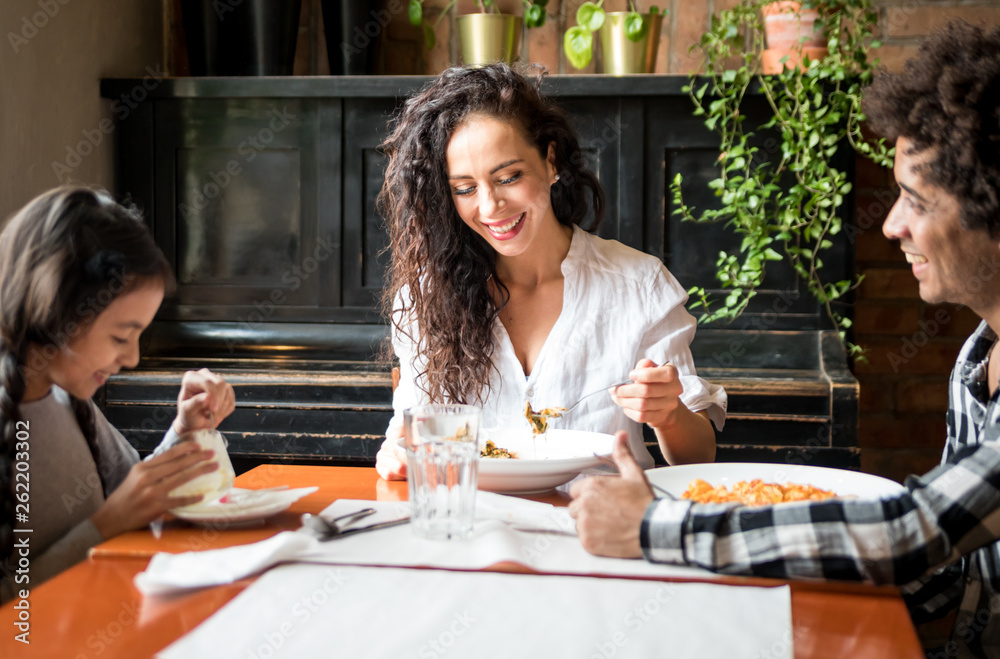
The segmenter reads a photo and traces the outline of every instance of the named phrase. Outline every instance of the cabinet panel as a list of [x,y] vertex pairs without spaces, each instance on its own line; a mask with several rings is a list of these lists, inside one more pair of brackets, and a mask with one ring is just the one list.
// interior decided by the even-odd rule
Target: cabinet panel
[[394,98],[375,99],[345,99],[344,155],[344,216],[349,219],[344,226],[343,298],[345,305],[370,309],[376,314],[383,283],[383,275],[388,264],[388,254],[383,252],[388,245],[388,232],[384,220],[376,208],[376,199],[382,187],[387,159],[377,148],[388,134],[388,123],[398,103]]

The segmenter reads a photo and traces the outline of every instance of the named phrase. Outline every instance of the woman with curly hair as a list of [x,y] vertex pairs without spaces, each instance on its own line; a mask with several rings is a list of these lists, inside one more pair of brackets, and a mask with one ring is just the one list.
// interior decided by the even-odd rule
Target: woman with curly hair
[[405,478],[405,456],[398,446],[403,408],[432,401],[482,405],[485,428],[523,425],[526,404],[536,409],[566,405],[627,375],[633,382],[619,387],[608,397],[588,397],[565,423],[574,429],[607,432],[627,427],[632,448],[646,467],[654,463],[642,440],[642,423],[652,426],[664,456],[672,464],[714,460],[714,424],[721,429],[725,413],[725,392],[697,377],[689,348],[696,322],[685,310],[686,292],[657,258],[595,236],[579,227],[591,211],[599,223],[605,203],[597,178],[584,167],[578,140],[565,114],[540,93],[541,75],[531,79],[502,64],[478,68],[451,68],[407,101],[383,147],[390,160],[379,204],[391,230],[391,266],[383,304],[392,322],[392,338],[402,377],[393,397],[395,414],[377,458],[378,473],[387,478]]
[[213,427],[234,409],[233,387],[208,370],[184,374],[178,399],[178,412],[159,454],[143,462],[122,435],[110,425],[91,399],[103,382],[123,368],[137,365],[140,339],[174,280],[169,265],[140,218],[102,193],[79,187],[64,187],[42,194],[17,213],[0,233],[0,517],[0,601],[8,601],[85,558],[90,547],[126,531],[141,528],[170,509],[199,502],[201,496],[171,497],[171,490],[218,467],[212,453],[187,440],[166,449],[187,431]]
[[842,499],[723,510],[686,501],[657,499],[620,438],[614,455],[623,478],[588,479],[573,486],[570,510],[585,549],[601,555],[644,557],[651,561],[695,565],[725,573],[787,578],[847,580],[899,585],[914,622],[921,623],[954,614],[951,638],[943,647],[928,650],[927,657],[1000,657],[1000,330],[1000,27],[984,29],[957,20],[939,29],[922,43],[918,57],[907,62],[903,74],[880,74],[866,92],[864,107],[874,129],[895,141],[894,175],[901,191],[882,228],[887,239],[898,241],[926,302],[965,304],[984,320],[960,350],[950,381],[946,440],[941,465],[926,475],[906,479],[906,492],[877,500]]

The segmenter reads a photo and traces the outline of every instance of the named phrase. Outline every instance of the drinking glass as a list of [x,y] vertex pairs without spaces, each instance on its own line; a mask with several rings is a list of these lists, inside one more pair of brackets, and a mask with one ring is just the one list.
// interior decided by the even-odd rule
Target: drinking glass
[[411,525],[416,536],[435,540],[458,539],[469,536],[473,527],[479,456],[478,435],[482,414],[480,408],[467,405],[426,405],[404,410],[404,439],[406,448],[409,497],[411,508]]

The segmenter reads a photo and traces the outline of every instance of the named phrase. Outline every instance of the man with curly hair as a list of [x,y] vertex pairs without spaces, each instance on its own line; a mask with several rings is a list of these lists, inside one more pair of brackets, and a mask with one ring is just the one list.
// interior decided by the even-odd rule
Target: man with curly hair
[[901,74],[881,74],[866,93],[865,108],[874,128],[896,143],[894,173],[901,192],[884,225],[885,236],[900,243],[926,302],[964,304],[984,319],[960,353],[951,377],[947,440],[941,465],[922,477],[909,477],[904,494],[877,501],[844,499],[748,508],[735,505],[701,505],[686,501],[655,499],[646,478],[621,440],[614,453],[622,478],[592,478],[574,485],[571,507],[584,548],[599,555],[644,557],[649,561],[696,565],[723,573],[785,578],[837,579],[899,585],[915,622],[920,623],[956,613],[950,641],[941,648],[928,650],[928,657],[1000,657],[1000,340],[1000,166],[1000,27],[985,29],[954,21],[929,36]]

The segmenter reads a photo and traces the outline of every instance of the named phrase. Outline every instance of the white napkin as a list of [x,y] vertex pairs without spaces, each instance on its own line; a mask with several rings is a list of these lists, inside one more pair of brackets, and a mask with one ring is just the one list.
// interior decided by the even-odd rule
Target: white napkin
[[261,571],[284,561],[292,560],[318,545],[318,539],[306,534],[286,531],[260,542],[221,549],[173,554],[159,552],[152,558],[145,571],[136,575],[134,582],[137,589],[145,595],[158,595],[187,589],[226,584]]
[[[260,572],[279,563],[289,561],[347,565],[411,566],[464,570],[479,570],[502,562],[514,562],[543,573],[642,576],[714,577],[713,573],[698,568],[653,564],[638,559],[617,559],[594,556],[586,552],[573,532],[573,522],[565,508],[480,491],[477,495],[477,519],[472,535],[464,540],[435,541],[415,537],[408,524],[320,543],[309,532],[284,532],[262,542],[222,549],[180,554],[156,554],[147,569],[135,577],[136,587],[145,594],[159,594],[186,589],[223,584]],[[377,512],[351,525],[356,528],[406,516],[409,503],[341,499],[323,510],[324,516],[336,516],[373,506]]]

